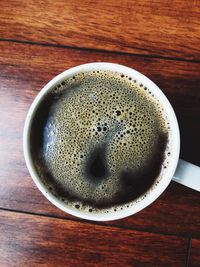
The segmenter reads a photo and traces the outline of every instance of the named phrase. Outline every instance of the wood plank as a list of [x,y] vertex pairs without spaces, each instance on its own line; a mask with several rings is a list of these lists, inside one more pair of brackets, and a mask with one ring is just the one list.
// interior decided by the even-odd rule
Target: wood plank
[[200,263],[200,240],[196,239],[193,239],[192,241],[191,252],[190,250],[189,266],[192,267],[199,267]]
[[[0,107],[0,155],[0,207],[70,218],[70,216],[60,211],[48,202],[40,193],[32,181],[24,163],[22,147],[22,134],[25,117],[28,109],[35,96],[48,80],[60,72],[70,67],[87,62],[98,61],[118,62],[137,69],[145,74],[155,81],[163,90],[172,101],[178,116],[181,128],[182,140],[182,154],[183,158],[192,162],[200,165],[199,150],[200,152],[200,127],[199,123],[200,105],[200,92],[197,85],[199,82],[199,64],[187,62],[146,58],[126,55],[122,55],[111,53],[92,52],[32,45],[19,44],[7,42],[0,42],[0,84],[1,88]],[[191,234],[195,237],[200,237],[200,223],[199,219],[200,215],[200,194],[194,191],[177,184],[172,183],[162,196],[150,206],[143,211],[131,217],[113,222],[107,224],[114,225],[125,226],[140,229],[148,229],[149,231],[177,233],[187,235]]]
[[200,59],[199,41],[200,31],[200,9],[199,1],[184,1],[180,0],[168,1],[157,0],[152,2],[148,0],[138,1],[127,0],[125,1],[106,0],[98,1],[83,1],[79,0],[73,1],[41,1],[36,5],[34,0],[27,1],[12,0],[8,1],[4,0],[0,2],[0,14],[1,38],[38,42],[96,49],[101,49],[111,51],[117,51],[140,54],[183,58],[196,60]]
[[12,266],[81,266],[115,266],[179,266],[183,267],[187,254],[187,239],[171,236],[154,234],[123,229],[112,227],[100,226],[92,224],[76,222],[38,216],[0,211],[0,259],[1,267]]

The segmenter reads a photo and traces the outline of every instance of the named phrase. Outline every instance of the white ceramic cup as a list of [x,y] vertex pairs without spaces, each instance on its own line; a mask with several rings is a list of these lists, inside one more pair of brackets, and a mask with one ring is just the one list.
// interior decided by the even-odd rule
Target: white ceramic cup
[[[68,213],[81,218],[98,221],[105,221],[119,219],[135,214],[149,205],[159,197],[169,184],[172,179],[178,182],[194,189],[200,191],[200,168],[192,164],[179,159],[180,145],[180,137],[178,123],[173,109],[167,98],[155,83],[154,83],[148,78],[139,72],[131,68],[122,65],[102,62],[103,63],[92,63],[80,65],[65,71],[54,78],[41,90],[33,102],[28,112],[24,127],[23,140],[24,157],[31,176],[39,189],[49,201],[62,210]],[[171,139],[173,144],[171,146],[171,155],[169,159],[167,168],[163,176],[158,185],[154,187],[146,197],[124,209],[106,213],[101,212],[99,213],[90,213],[80,209],[78,210],[64,203],[58,198],[53,195],[43,183],[34,167],[32,156],[30,150],[30,144],[31,142],[30,137],[31,123],[38,107],[45,95],[56,85],[69,77],[81,72],[93,71],[96,70],[107,70],[122,73],[128,76],[147,87],[156,97],[158,99],[167,115],[171,128]]]

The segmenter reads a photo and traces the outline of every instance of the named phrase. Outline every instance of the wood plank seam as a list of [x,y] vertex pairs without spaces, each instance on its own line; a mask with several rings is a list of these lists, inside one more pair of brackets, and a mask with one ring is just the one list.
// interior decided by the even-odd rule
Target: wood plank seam
[[[37,213],[19,210],[13,209],[9,209],[1,207],[0,206],[0,211],[5,211],[13,213],[25,214],[35,216],[51,218],[61,220],[77,222],[96,225],[107,227],[110,227],[115,229],[117,228],[118,229],[131,230],[146,233],[162,235],[170,236],[174,237],[173,236],[185,238],[188,238],[191,243],[191,236],[189,235],[184,234],[167,232],[168,233],[161,231],[153,231],[147,228],[143,229],[142,229],[138,227],[133,227],[121,225],[113,224],[111,223],[107,224],[103,222],[97,221],[95,221],[83,220],[77,217],[70,218],[59,216],[54,215]],[[188,246],[188,252],[189,250],[189,244]],[[189,242],[190,246],[192,245]],[[199,237],[194,237],[197,238]]]
[[192,239],[190,236],[189,238],[187,251],[187,255],[186,260],[185,267],[189,267],[190,258],[191,250],[192,243]]
[[121,266],[181,266],[185,266],[185,261],[187,254],[187,249],[188,239],[175,236],[170,236],[143,232],[114,228],[107,226],[102,226],[70,221],[61,220],[11,212],[0,211],[1,218],[0,229],[1,236],[0,243],[0,257],[1,267],[13,266],[27,266],[27,260],[30,266],[83,266]]
[[0,18],[1,26],[1,35],[6,38],[22,40],[35,41],[74,46],[105,49],[111,51],[123,51],[132,53],[153,54],[165,56],[180,57],[199,60],[200,56],[198,48],[199,36],[199,6],[198,1],[189,2],[187,1],[175,0],[171,6],[165,1],[153,1],[153,3],[147,0],[141,1],[126,1],[122,4],[117,1],[82,1],[65,2],[64,9],[61,1],[47,2],[35,6],[35,1],[29,1],[29,4],[22,4],[18,5],[16,0],[11,1],[1,1],[1,14]]
[[123,51],[112,51],[101,49],[97,49],[84,47],[72,46],[67,45],[55,44],[39,42],[35,42],[23,40],[19,40],[6,38],[0,38],[0,41],[3,42],[10,42],[17,43],[34,45],[51,47],[60,48],[70,49],[86,51],[97,52],[101,52],[109,54],[114,54],[125,55],[141,57],[148,58],[153,58],[166,60],[179,61],[195,63],[200,63],[200,60],[194,59],[189,59],[181,57],[170,57],[158,55],[153,55],[132,53]]

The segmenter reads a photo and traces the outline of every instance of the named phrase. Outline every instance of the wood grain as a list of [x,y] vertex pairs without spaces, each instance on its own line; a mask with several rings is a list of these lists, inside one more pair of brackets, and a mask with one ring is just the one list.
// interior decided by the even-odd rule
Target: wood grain
[[125,1],[106,0],[98,1],[82,0],[70,1],[40,1],[36,4],[33,0],[28,1],[22,0],[4,0],[0,2],[0,22],[1,28],[0,37],[3,38],[19,40],[88,48],[151,55],[199,60],[200,56],[199,44],[200,40],[200,2],[195,0],[189,1],[176,0],[166,1],[157,0],[152,2],[148,0],[138,1],[127,0]]
[[171,236],[154,234],[121,229],[112,227],[99,226],[87,223],[80,223],[71,221],[10,212],[0,211],[0,261],[1,267],[24,266],[106,266],[183,266],[185,262],[187,250],[187,239]]
[[[35,96],[48,80],[60,72],[70,67],[87,62],[98,61],[118,62],[137,69],[147,75],[158,84],[172,101],[178,116],[181,128],[182,142],[182,154],[183,158],[192,162],[200,165],[199,150],[200,152],[200,127],[199,123],[200,105],[200,92],[197,85],[199,82],[199,64],[187,62],[146,58],[112,53],[101,53],[68,49],[48,47],[7,42],[0,42],[0,84],[1,88],[0,107],[0,167],[0,207],[5,208],[62,217],[72,217],[57,209],[44,198],[34,184],[28,172],[24,162],[22,147],[22,134],[25,117],[29,107]],[[200,195],[199,193],[172,182],[172,183],[162,196],[150,206],[141,212],[135,215],[125,219],[112,222],[108,222],[108,225],[115,225],[157,232],[164,232],[191,235],[195,237],[200,237]]]
[[200,265],[200,240],[194,239],[193,238],[192,242],[189,261],[189,266],[192,267],[199,267]]

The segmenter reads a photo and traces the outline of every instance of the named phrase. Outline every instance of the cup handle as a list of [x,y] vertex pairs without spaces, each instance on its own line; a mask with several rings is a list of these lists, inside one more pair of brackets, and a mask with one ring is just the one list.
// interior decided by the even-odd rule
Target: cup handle
[[181,184],[191,188],[200,192],[200,167],[185,161],[181,159],[179,159],[178,165],[173,178],[172,180],[177,182]]

